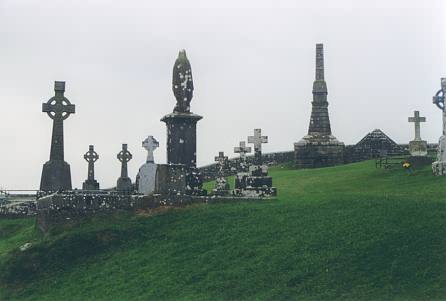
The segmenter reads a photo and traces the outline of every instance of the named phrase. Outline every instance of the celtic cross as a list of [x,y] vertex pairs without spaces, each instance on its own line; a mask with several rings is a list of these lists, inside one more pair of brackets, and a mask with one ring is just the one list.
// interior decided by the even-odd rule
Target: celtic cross
[[63,121],[69,117],[70,115],[75,113],[75,105],[71,104],[69,100],[64,96],[65,88],[65,82],[60,81],[56,81],[54,87],[55,92],[55,96],[48,100],[48,102],[42,104],[42,112],[47,113],[49,117],[53,120],[53,128],[51,145],[50,160],[64,160],[64,144],[63,125]]
[[94,146],[92,145],[89,146],[89,150],[88,152],[84,154],[84,158],[88,163],[88,179],[89,181],[93,181],[94,179],[94,163],[99,159],[99,155],[94,151]]
[[153,153],[155,149],[159,147],[159,142],[152,136],[148,136],[142,143],[142,147],[146,149],[148,153],[147,156],[146,162],[149,163],[154,163],[154,157]]
[[433,98],[433,102],[436,106],[442,110],[443,114],[443,135],[446,135],[446,110],[445,106],[446,88],[446,78],[441,78],[441,89],[437,92]]
[[117,157],[120,162],[122,163],[121,168],[121,178],[127,178],[128,176],[127,164],[132,158],[132,154],[128,151],[127,146],[127,144],[122,144],[122,150],[118,153]]
[[262,136],[261,133],[261,129],[254,129],[254,136],[249,136],[248,139],[248,143],[254,144],[255,158],[255,164],[260,165],[262,164],[262,144],[267,143],[268,143],[268,137],[266,136]]

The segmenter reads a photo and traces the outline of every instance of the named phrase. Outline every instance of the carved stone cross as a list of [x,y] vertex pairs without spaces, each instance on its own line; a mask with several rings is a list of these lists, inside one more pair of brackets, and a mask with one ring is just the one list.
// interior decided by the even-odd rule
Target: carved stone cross
[[146,149],[148,153],[146,162],[149,163],[154,163],[154,157],[153,153],[155,149],[159,147],[159,142],[152,136],[148,136],[142,143],[142,147]]
[[248,143],[254,144],[255,158],[255,162],[258,166],[262,164],[262,144],[267,143],[268,143],[268,137],[266,136],[262,136],[261,133],[261,129],[254,129],[254,136],[249,136],[248,139]]
[[420,117],[419,112],[420,111],[414,111],[414,116],[408,118],[408,122],[412,122],[415,123],[415,136],[414,141],[420,141],[422,140],[420,134],[420,123],[422,122],[426,122],[426,118],[424,117]]
[[50,160],[64,160],[64,146],[63,125],[63,121],[69,117],[70,115],[75,113],[75,105],[71,104],[69,100],[64,96],[65,88],[65,82],[60,81],[56,81],[54,87],[55,92],[55,96],[48,100],[48,102],[42,104],[42,112],[47,113],[49,117],[53,120],[53,128],[51,145]]
[[234,147],[234,152],[240,154],[240,159],[243,161],[245,161],[247,152],[248,153],[251,153],[251,147],[247,147],[245,141],[241,141],[238,147]]
[[92,145],[89,146],[89,150],[88,152],[84,154],[84,158],[88,163],[88,180],[91,181],[95,180],[94,173],[94,163],[99,159],[99,155],[94,150],[94,146]]
[[120,162],[122,163],[121,168],[121,178],[128,178],[128,171],[127,164],[132,158],[132,154],[128,151],[127,146],[127,144],[122,144],[122,150],[118,153],[117,157]]
[[223,174],[223,170],[226,164],[227,164],[228,158],[227,156],[224,156],[224,152],[219,152],[219,156],[216,156],[215,158],[215,162],[217,162],[217,165],[219,169],[219,173],[222,174]]

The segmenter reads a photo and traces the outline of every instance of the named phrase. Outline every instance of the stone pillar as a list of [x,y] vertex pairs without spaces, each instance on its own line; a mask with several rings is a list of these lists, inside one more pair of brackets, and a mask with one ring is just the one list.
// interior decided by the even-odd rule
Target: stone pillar
[[437,159],[432,165],[433,174],[439,176],[441,175],[444,176],[446,175],[446,109],[445,105],[446,87],[446,78],[441,78],[441,88],[436,94],[433,98],[433,103],[437,105],[442,111],[442,135],[439,139],[437,154]]
[[64,95],[65,89],[65,82],[56,81],[54,86],[55,96],[42,105],[42,112],[46,112],[53,121],[53,125],[50,156],[50,160],[44,164],[41,178],[40,191],[51,192],[62,190],[71,190],[72,188],[70,167],[68,163],[64,161],[64,144],[63,121],[69,117],[70,115],[75,113],[75,108]]

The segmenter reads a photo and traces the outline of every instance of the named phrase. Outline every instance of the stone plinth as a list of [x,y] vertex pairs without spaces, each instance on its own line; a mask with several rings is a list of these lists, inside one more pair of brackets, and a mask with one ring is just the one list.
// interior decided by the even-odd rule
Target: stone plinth
[[343,164],[344,160],[344,150],[345,146],[344,143],[340,142],[333,136],[319,137],[308,135],[294,145],[295,164],[297,168],[315,168],[333,166]]
[[40,190],[48,192],[52,192],[64,190],[72,190],[71,178],[70,165],[66,162],[62,160],[51,160],[46,162],[43,167],[40,186]]
[[186,191],[186,177],[187,169],[185,165],[179,164],[158,164],[157,169],[155,181],[155,194],[166,196],[184,195]]
[[99,190],[100,186],[98,182],[95,180],[87,180],[83,182],[82,190]]
[[427,156],[428,152],[427,151],[427,141],[421,140],[414,140],[409,142],[409,151],[412,157],[413,156]]

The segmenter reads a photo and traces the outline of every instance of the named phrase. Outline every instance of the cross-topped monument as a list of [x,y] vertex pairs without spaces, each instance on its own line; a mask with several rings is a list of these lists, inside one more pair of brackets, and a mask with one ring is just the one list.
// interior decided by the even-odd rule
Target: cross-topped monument
[[240,155],[240,159],[243,161],[245,161],[247,152],[248,153],[251,153],[251,147],[247,147],[245,141],[241,141],[238,147],[234,147],[234,153],[239,153]]
[[88,176],[87,180],[83,183],[83,190],[99,190],[99,183],[95,180],[94,169],[94,164],[99,158],[99,156],[95,150],[94,152],[94,147],[95,146],[91,145],[89,146],[89,150],[88,152],[84,154],[84,158],[88,163]]
[[42,112],[46,113],[53,121],[53,125],[50,156],[50,160],[44,164],[40,186],[40,190],[45,191],[72,190],[70,167],[64,160],[64,144],[63,123],[70,115],[75,113],[75,105],[71,104],[69,100],[64,96],[65,88],[65,82],[61,81],[56,81],[54,85],[55,95],[45,103],[42,104]]
[[122,150],[118,153],[117,157],[118,159],[121,163],[121,177],[118,179],[117,184],[117,190],[120,191],[124,191],[128,192],[132,190],[132,185],[131,180],[128,176],[128,162],[132,159],[132,155],[128,150],[127,144],[122,144]]
[[420,123],[425,122],[426,122],[426,118],[424,117],[420,117],[419,111],[414,111],[414,116],[408,118],[408,122],[413,122],[415,125],[415,136],[414,141],[421,141],[420,130]]
[[432,163],[433,175],[441,175],[446,176],[446,109],[445,105],[446,87],[446,78],[441,78],[441,89],[437,91],[437,92],[433,98],[433,102],[438,108],[442,110],[443,132],[442,136],[439,139],[437,154],[437,160]]
[[147,155],[146,163],[154,163],[154,156],[153,154],[155,149],[159,147],[159,142],[152,136],[148,136],[142,143],[142,147],[147,150],[148,154]]
[[261,129],[254,129],[254,136],[249,136],[248,139],[248,143],[254,144],[255,160],[255,164],[260,165],[262,164],[262,144],[267,143],[268,143],[268,137],[266,136],[262,136],[261,133]]
[[219,155],[215,157],[215,162],[217,162],[217,165],[220,175],[223,175],[224,173],[224,169],[227,164],[228,160],[228,157],[224,155],[224,152],[219,152]]

